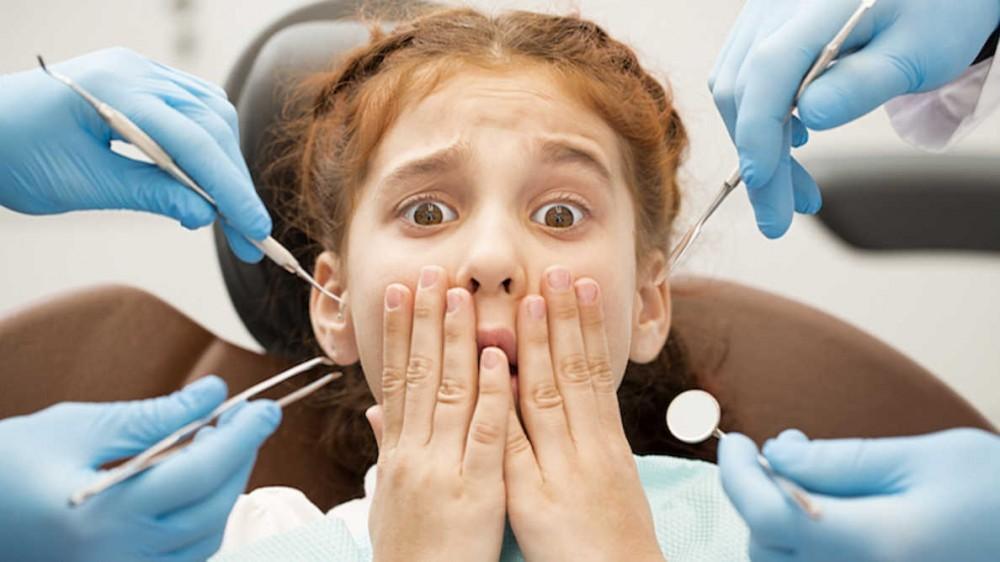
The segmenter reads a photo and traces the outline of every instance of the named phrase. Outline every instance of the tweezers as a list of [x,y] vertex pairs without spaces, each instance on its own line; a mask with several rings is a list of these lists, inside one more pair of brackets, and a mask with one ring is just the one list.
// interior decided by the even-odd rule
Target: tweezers
[[[863,16],[873,7],[877,0],[862,0],[860,5],[833,39],[828,43],[801,82],[789,113],[790,118],[800,97],[807,87],[827,70],[839,54],[842,47],[852,31],[858,26]],[[721,190],[696,222],[691,226],[671,252],[669,259],[671,270],[675,268],[692,244],[700,235],[706,223],[732,191],[742,183],[741,169],[737,167],[724,182]]]
[[[182,450],[181,444],[191,439],[201,429],[215,422],[220,416],[260,393],[269,389],[295,376],[309,371],[319,365],[333,365],[332,361],[325,357],[315,357],[259,383],[228,399],[212,411],[208,416],[184,426],[146,450],[120,465],[106,471],[93,483],[73,493],[69,499],[69,504],[74,507],[81,505],[88,499],[162,462]],[[341,371],[327,374],[313,382],[278,399],[276,403],[283,408],[301,399],[341,376]]]

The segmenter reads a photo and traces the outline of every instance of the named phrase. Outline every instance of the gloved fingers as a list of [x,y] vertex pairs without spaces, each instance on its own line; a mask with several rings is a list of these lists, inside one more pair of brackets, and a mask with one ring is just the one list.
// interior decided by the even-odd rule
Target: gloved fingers
[[792,131],[791,144],[792,148],[799,148],[807,144],[809,139],[809,134],[808,130],[802,122],[797,116],[792,116],[790,120]]
[[[161,99],[146,96],[133,104],[125,113],[160,144],[192,179],[214,198],[221,213],[235,229],[257,240],[262,240],[270,234],[271,221],[251,182],[242,171],[236,168],[217,142],[207,131]],[[188,189],[177,184],[177,189]]]
[[791,562],[797,559],[796,553],[790,549],[766,546],[759,543],[755,538],[751,537],[750,543],[748,549],[749,558],[751,562]]
[[822,206],[822,196],[819,188],[815,181],[806,169],[800,165],[796,159],[792,158],[791,163],[792,187],[793,185],[795,208],[796,212],[804,214],[814,214],[818,213]]
[[201,92],[207,95],[224,99],[228,99],[228,95],[224,89],[218,85],[195,75],[150,59],[149,61],[163,77],[183,86],[190,91],[195,92]]
[[219,147],[227,156],[235,168],[249,178],[249,173],[238,145],[238,135],[235,112],[227,100],[222,100],[220,105],[218,98],[202,97],[192,93],[173,83],[158,85],[156,94],[165,102],[205,130],[215,140]]
[[918,454],[914,443],[904,438],[887,438],[883,439],[857,439],[801,441],[794,439],[778,439],[765,444],[764,454],[777,472],[797,482],[808,489],[822,494],[836,496],[859,496],[877,494],[890,494],[901,489],[904,483],[908,443],[912,447],[911,454]]
[[[106,157],[117,159],[114,169],[120,174],[121,185],[116,194],[107,194],[118,202],[113,206],[109,204],[107,208],[119,208],[157,213],[175,219],[186,228],[194,230],[213,223],[217,217],[216,209],[201,197],[189,189],[181,187],[173,177],[157,167],[144,162],[134,161],[109,151]],[[120,196],[127,193],[127,197]]]
[[709,88],[716,106],[726,126],[731,138],[735,138],[737,111],[735,91],[737,75],[757,34],[757,24],[760,18],[759,13],[764,3],[759,1],[750,1],[742,9],[732,32],[716,62],[709,78]]
[[201,501],[157,516],[157,524],[160,528],[160,537],[158,541],[158,549],[165,553],[182,549],[205,538],[214,534],[220,535],[237,500],[246,488],[256,457],[252,457],[219,488]]
[[264,255],[262,251],[251,243],[247,238],[226,223],[222,223],[222,228],[230,247],[235,255],[244,262],[251,263],[255,263],[260,261]]
[[836,0],[829,2],[816,2],[800,3],[793,16],[771,35],[756,45],[739,72],[746,79],[737,108],[738,113],[735,140],[740,156],[741,172],[748,187],[758,187],[768,182],[781,160],[781,139],[786,119],[793,106],[799,85],[823,48],[843,25],[858,4],[854,1]]
[[796,206],[791,165],[790,146],[790,127],[786,126],[782,147],[783,153],[779,163],[768,182],[756,188],[748,187],[747,193],[754,210],[755,217],[759,230],[767,237],[773,239],[778,238],[786,233],[791,224]]
[[181,390],[164,397],[110,405],[102,424],[109,426],[93,431],[96,449],[91,458],[91,468],[96,468],[107,462],[140,452],[187,424],[206,416],[225,399],[227,391],[225,382],[217,376],[210,375],[198,379]]
[[154,556],[151,560],[155,562],[203,562],[207,560],[216,553],[220,549],[224,533],[224,528],[212,529],[212,532],[195,542],[168,553],[161,554]]
[[760,465],[757,459],[758,451],[754,442],[742,434],[730,433],[720,440],[718,452],[720,475],[723,487],[734,506],[748,525],[755,540],[762,546],[789,550],[797,546],[799,528],[803,517],[785,497],[776,484]]
[[903,29],[891,28],[878,36],[862,49],[841,59],[825,74],[819,78],[804,92],[799,104],[799,115],[810,128],[818,130],[831,129],[852,121],[870,112],[895,97],[916,90],[919,79],[914,66],[903,63],[900,58],[900,41],[906,41]]
[[201,436],[179,453],[140,476],[142,480],[132,496],[133,505],[142,506],[143,511],[153,514],[169,512],[184,506],[200,501],[227,481],[251,459],[267,437],[276,429],[281,417],[281,410],[274,402],[267,400],[258,400],[241,407],[228,423],[221,422],[218,428]]

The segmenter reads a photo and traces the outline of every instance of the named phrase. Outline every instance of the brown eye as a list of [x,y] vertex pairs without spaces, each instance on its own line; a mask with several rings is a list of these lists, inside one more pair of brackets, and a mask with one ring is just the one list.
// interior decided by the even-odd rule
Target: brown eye
[[411,205],[404,214],[410,221],[419,226],[435,226],[455,219],[455,213],[448,207],[437,201],[421,201]]
[[573,205],[569,205],[562,203],[556,203],[542,206],[532,218],[536,221],[548,227],[562,229],[571,227],[578,223],[583,218],[583,214],[579,209],[575,209]]

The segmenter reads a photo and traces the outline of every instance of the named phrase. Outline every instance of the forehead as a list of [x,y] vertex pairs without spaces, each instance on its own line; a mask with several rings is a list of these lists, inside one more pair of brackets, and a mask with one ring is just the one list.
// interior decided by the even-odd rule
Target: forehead
[[404,163],[436,154],[448,153],[460,157],[489,157],[491,152],[500,148],[495,143],[514,144],[545,161],[575,161],[583,163],[590,157],[616,178],[622,178],[623,168],[618,136],[599,115],[579,101],[549,73],[539,68],[498,71],[470,67],[445,80],[423,98],[407,100],[379,145],[370,164],[370,179],[377,181]]

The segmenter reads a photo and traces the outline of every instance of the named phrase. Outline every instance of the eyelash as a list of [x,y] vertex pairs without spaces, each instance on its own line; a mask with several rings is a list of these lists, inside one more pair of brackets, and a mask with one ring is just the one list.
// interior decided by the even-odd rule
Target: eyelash
[[[405,221],[407,226],[423,230],[429,230],[441,225],[428,226],[420,225],[406,220],[406,216],[413,207],[423,202],[430,201],[437,202],[447,206],[438,196],[432,193],[423,193],[409,198],[399,205],[397,213],[398,218]],[[552,198],[540,204],[538,208],[555,203],[566,202],[572,203],[579,208],[583,216],[581,223],[585,221],[591,217],[591,211],[585,200],[581,197],[573,193],[565,192],[563,193],[558,193]],[[578,228],[579,224],[575,224],[568,228],[551,228],[552,230],[567,231],[572,231]]]

